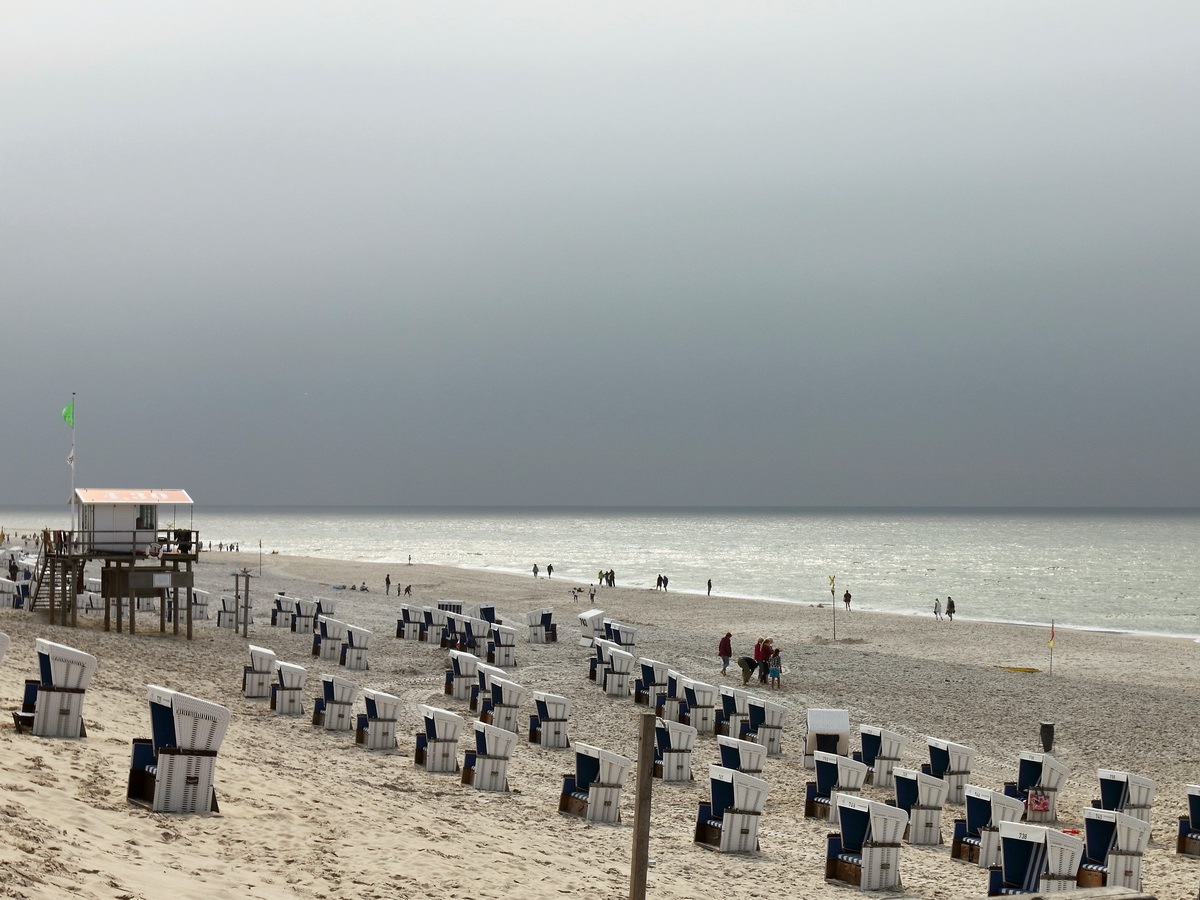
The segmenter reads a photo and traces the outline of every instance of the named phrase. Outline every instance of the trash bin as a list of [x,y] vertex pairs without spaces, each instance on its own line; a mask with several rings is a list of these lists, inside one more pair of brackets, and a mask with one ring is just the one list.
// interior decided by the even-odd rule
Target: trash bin
[[1040,725],[1040,736],[1044,752],[1049,753],[1053,750],[1055,723],[1051,722],[1042,722]]

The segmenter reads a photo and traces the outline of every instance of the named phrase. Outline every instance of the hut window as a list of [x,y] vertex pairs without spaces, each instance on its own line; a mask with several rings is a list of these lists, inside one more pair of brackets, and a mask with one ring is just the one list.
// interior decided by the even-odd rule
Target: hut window
[[155,530],[157,527],[157,507],[154,505],[139,505],[137,519],[136,528],[143,530]]

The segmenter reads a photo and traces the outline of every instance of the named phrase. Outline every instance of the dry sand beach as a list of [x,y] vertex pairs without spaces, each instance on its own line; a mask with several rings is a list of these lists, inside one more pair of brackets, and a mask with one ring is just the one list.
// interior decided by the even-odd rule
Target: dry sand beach
[[[419,604],[444,599],[494,603],[500,616],[521,625],[514,681],[572,698],[571,737],[634,756],[641,706],[608,698],[588,679],[576,616],[588,603],[571,604],[570,582],[428,566],[376,565],[270,555],[251,586],[259,618],[248,639],[199,621],[194,642],[168,635],[104,633],[96,616],[75,629],[46,625],[42,615],[3,609],[0,626],[13,643],[0,668],[0,699],[6,709],[18,708],[24,679],[35,674],[34,638],[46,637],[94,653],[100,665],[85,702],[86,739],[57,741],[16,734],[8,717],[0,725],[0,896],[27,898],[409,898],[624,897],[628,887],[634,792],[632,777],[622,797],[623,825],[597,827],[556,812],[562,776],[573,768],[573,753],[532,747],[522,737],[509,768],[510,794],[484,793],[413,766],[411,754],[420,701],[473,715],[442,691],[446,653],[429,644],[395,640],[398,597],[383,595],[385,572]],[[764,775],[772,787],[760,828],[760,856],[722,855],[691,843],[698,801],[707,795],[706,765],[718,757],[714,738],[699,737],[692,784],[654,784],[648,895],[659,898],[853,897],[856,889],[822,880],[827,824],[802,816],[806,773],[801,764],[806,707],[849,708],[852,722],[881,725],[907,736],[903,765],[921,763],[927,734],[967,744],[979,751],[971,782],[996,789],[1015,776],[1018,751],[1039,749],[1039,722],[1056,722],[1055,753],[1072,771],[1059,803],[1060,828],[1081,828],[1081,810],[1096,794],[1096,767],[1128,770],[1157,779],[1154,838],[1143,869],[1145,889],[1166,900],[1196,897],[1200,860],[1174,854],[1176,819],[1184,810],[1184,784],[1200,781],[1200,645],[1190,641],[1058,630],[1053,672],[1017,673],[997,666],[1048,667],[1047,629],[838,611],[835,643],[828,608],[604,587],[595,606],[639,628],[637,651],[708,682],[741,684],[732,665],[727,679],[718,674],[717,639],[732,630],[735,653],[748,653],[757,636],[775,637],[788,668],[780,692],[751,687],[790,708],[782,758],[769,758]],[[309,669],[310,697],[329,668],[310,655],[311,638],[271,627],[263,611],[280,590],[302,597],[337,596],[339,618],[374,630],[369,669],[346,677],[404,698],[401,747],[396,753],[369,752],[354,745],[353,734],[324,732],[302,718],[283,718],[241,695],[241,671],[253,642]],[[131,739],[149,734],[145,684],[157,683],[219,702],[234,713],[215,773],[221,813],[203,816],[156,815],[124,799]],[[903,895],[926,899],[984,896],[986,872],[950,858],[948,838],[961,807],[946,806],[943,846],[902,849]],[[236,567],[258,567],[258,555],[211,553],[197,567],[197,587],[230,594]],[[524,643],[524,611],[553,605],[562,640],[546,646]],[[372,592],[329,591],[329,585],[365,581]],[[963,596],[958,613],[970,614],[970,598]],[[868,787],[865,795],[883,800],[887,793]]]

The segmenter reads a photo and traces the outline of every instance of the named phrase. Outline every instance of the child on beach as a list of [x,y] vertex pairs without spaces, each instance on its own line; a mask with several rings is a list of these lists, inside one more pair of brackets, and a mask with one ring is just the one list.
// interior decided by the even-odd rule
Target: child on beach
[[769,660],[769,674],[770,684],[773,689],[779,689],[781,686],[781,658],[779,648],[774,648]]

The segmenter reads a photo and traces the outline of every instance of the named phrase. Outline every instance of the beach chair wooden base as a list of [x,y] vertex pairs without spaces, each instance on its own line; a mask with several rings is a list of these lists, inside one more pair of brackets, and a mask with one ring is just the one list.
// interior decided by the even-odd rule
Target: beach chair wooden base
[[[1185,832],[1181,828],[1181,833],[1177,836],[1176,850],[1177,854],[1193,856],[1200,856],[1200,832]],[[1186,819],[1180,819],[1185,828],[1190,824],[1190,820]]]

